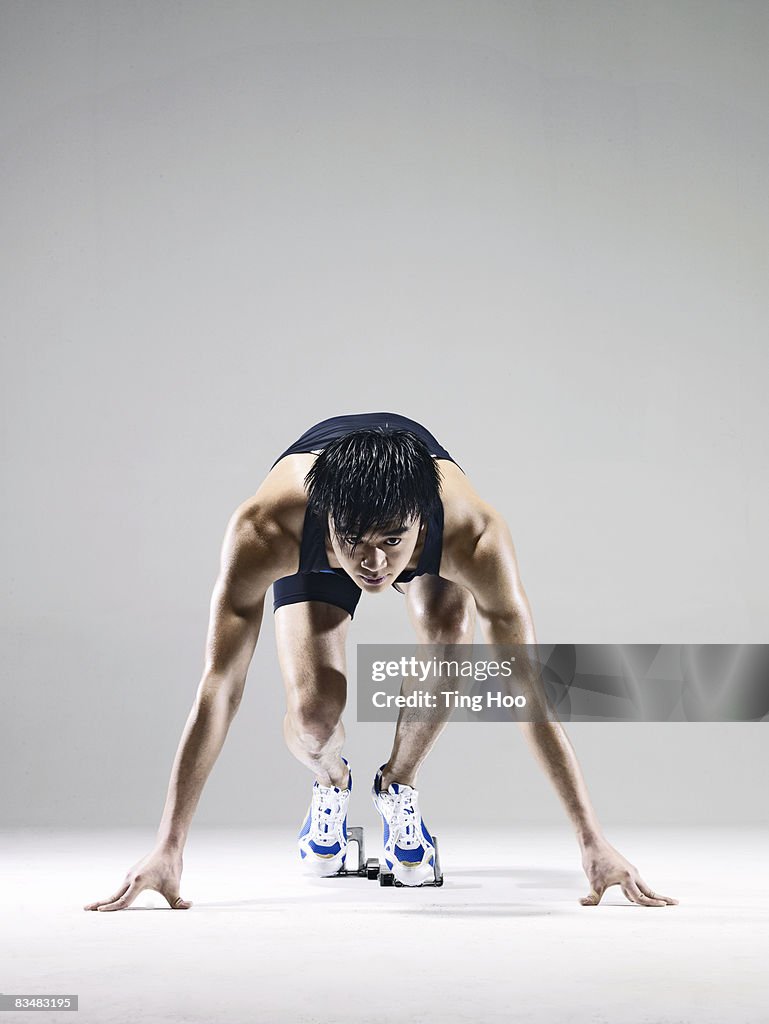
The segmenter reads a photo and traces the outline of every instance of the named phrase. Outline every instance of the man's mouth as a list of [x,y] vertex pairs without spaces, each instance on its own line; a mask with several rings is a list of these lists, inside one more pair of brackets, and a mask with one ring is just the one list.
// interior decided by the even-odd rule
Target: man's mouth
[[359,574],[362,579],[367,583],[371,585],[378,585],[382,583],[387,578],[387,574],[377,577],[373,577],[367,576],[363,574]]

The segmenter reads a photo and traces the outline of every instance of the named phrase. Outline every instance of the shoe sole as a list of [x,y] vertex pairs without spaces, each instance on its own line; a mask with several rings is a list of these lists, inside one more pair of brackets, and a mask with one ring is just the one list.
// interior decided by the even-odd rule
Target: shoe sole
[[410,887],[417,887],[434,878],[434,867],[425,862],[410,867],[396,860],[392,860],[393,867],[388,869],[395,879],[403,885]]
[[331,858],[321,858],[310,851],[302,851],[307,854],[301,861],[301,867],[304,873],[313,877],[329,877],[336,874],[344,867],[346,855],[346,851],[343,851]]

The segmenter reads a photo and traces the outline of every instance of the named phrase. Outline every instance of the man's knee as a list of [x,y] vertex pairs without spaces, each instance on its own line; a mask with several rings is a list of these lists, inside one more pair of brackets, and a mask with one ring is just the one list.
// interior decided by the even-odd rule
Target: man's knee
[[342,708],[314,702],[299,703],[288,709],[286,717],[288,727],[294,739],[309,756],[319,756],[325,751],[340,729]]
[[475,607],[472,598],[469,594],[467,598],[456,598],[449,601],[427,600],[416,602],[413,611],[415,622],[420,633],[427,641],[435,643],[458,643],[466,641],[468,634],[473,630],[475,621]]

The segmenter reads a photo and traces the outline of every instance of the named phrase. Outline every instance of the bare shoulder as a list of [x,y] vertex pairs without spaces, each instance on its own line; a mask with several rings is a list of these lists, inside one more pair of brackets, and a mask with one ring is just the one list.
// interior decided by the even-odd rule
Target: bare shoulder
[[515,550],[509,527],[501,513],[478,495],[469,480],[460,481],[453,474],[444,498],[445,521],[444,548],[447,552],[441,563],[441,575],[466,587],[473,595],[482,624],[498,619],[509,620],[529,606],[520,578]]
[[462,571],[475,550],[481,537],[489,534],[502,519],[500,513],[479,495],[469,478],[454,464],[446,460],[439,460],[443,479],[441,493],[444,510],[444,530],[441,575],[454,580]]
[[307,456],[292,456],[285,459],[270,471],[255,493],[240,504],[233,512],[228,523],[222,553],[222,574],[230,577],[233,583],[249,590],[258,583],[269,586],[274,580],[298,571],[302,531],[307,501],[302,481],[311,462],[304,467]]

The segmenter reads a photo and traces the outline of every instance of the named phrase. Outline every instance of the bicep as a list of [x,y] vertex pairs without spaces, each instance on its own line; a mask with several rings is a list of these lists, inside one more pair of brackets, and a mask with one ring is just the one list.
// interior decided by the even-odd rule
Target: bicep
[[267,530],[263,530],[251,519],[244,519],[236,515],[229,522],[221,550],[220,567],[212,595],[206,644],[206,663],[205,672],[206,676],[231,677],[244,680],[260,633],[267,589],[273,581],[274,546]]
[[205,676],[229,677],[244,679],[254,652],[261,628],[265,598],[264,593],[246,609],[236,609],[226,582],[217,581],[211,601],[205,656]]
[[503,518],[497,514],[488,520],[465,562],[462,583],[473,593],[481,627],[487,642],[496,642],[505,638],[505,642],[535,642],[529,604],[520,576],[515,550],[509,528]]

